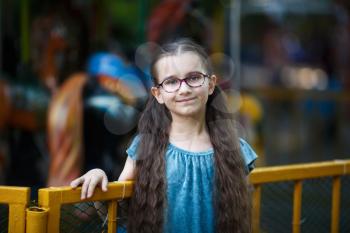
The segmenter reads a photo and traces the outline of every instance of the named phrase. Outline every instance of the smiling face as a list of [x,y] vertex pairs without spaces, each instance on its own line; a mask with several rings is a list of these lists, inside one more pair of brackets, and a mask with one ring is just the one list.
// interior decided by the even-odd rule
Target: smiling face
[[[151,91],[154,96],[160,104],[165,104],[173,116],[175,115],[180,116],[198,116],[198,114],[205,114],[206,103],[209,95],[213,93],[216,81],[216,77],[213,75],[209,78],[205,78],[203,85],[199,87],[191,87],[186,84],[186,82],[182,82],[180,87],[177,91],[170,93],[166,92],[162,87],[153,87]],[[158,84],[169,78],[174,77],[182,80],[183,79],[194,73],[200,73],[207,74],[208,72],[201,59],[198,55],[192,52],[186,52],[178,54],[165,56],[157,61],[154,66],[156,73],[156,77]]]

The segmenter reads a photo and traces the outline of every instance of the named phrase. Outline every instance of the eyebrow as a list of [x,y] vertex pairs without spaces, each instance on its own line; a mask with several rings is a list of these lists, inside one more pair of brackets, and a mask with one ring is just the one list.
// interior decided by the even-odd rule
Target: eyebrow
[[[187,73],[183,76],[186,78],[187,76],[193,74],[202,73],[204,72],[198,71],[191,71]],[[171,75],[167,77],[162,81],[173,78],[177,78],[179,77],[175,75]]]

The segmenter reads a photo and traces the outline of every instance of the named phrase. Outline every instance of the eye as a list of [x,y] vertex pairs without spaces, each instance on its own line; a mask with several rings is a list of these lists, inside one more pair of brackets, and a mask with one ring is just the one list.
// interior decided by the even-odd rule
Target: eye
[[166,79],[168,80],[164,81],[163,85],[165,85],[170,86],[171,84],[171,86],[176,85],[177,85],[179,81],[175,78],[169,78],[171,79]]
[[202,79],[202,75],[200,74],[190,74],[189,76],[188,74],[187,80],[188,82],[193,83],[197,82]]

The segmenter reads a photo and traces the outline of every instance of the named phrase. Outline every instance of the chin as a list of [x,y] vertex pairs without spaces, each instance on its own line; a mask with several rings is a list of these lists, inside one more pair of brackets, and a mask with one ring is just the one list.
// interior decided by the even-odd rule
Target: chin
[[202,109],[196,108],[190,107],[192,108],[186,108],[180,109],[174,112],[176,115],[184,117],[195,117],[199,115],[204,111],[200,110]]

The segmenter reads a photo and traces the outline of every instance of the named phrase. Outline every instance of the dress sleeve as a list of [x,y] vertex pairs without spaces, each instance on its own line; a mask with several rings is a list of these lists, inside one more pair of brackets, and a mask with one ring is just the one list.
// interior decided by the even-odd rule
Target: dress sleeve
[[128,155],[132,160],[136,160],[137,158],[137,151],[140,140],[140,136],[138,135],[136,135],[132,141],[132,142],[126,151],[126,152]]
[[240,146],[241,152],[247,168],[248,173],[250,173],[254,168],[255,167],[254,163],[258,156],[248,143],[244,140],[240,138],[239,140],[240,142]]

